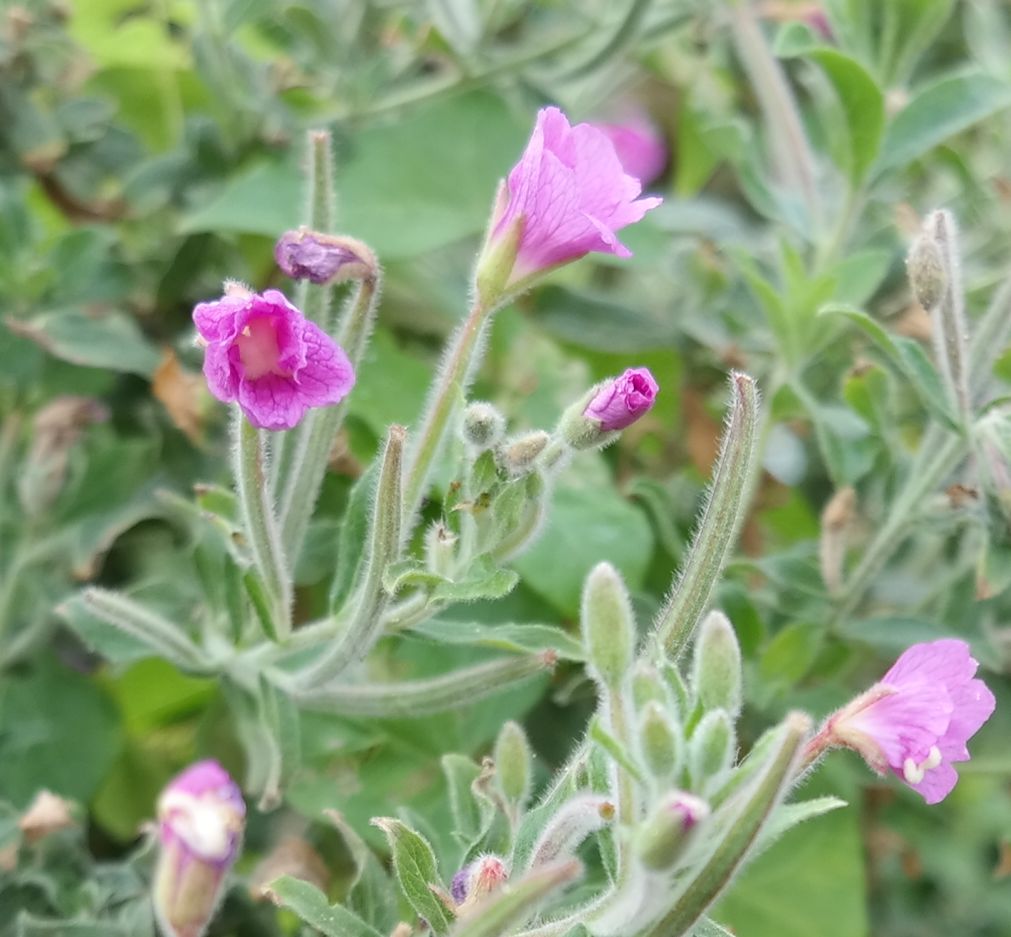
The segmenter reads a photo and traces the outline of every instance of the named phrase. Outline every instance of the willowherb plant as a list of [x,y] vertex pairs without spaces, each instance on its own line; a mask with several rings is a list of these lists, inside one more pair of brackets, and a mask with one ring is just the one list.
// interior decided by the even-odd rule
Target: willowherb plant
[[[969,757],[964,744],[993,711],[993,701],[962,641],[942,641],[909,649],[880,683],[829,718],[813,738],[811,716],[793,711],[739,758],[737,723],[742,703],[741,653],[730,621],[709,608],[746,508],[757,457],[760,411],[757,385],[748,375],[732,373],[726,424],[711,487],[689,551],[654,622],[640,633],[620,574],[604,562],[585,581],[578,642],[558,627],[512,625],[507,642],[516,652],[421,680],[373,683],[359,667],[380,638],[422,626],[454,603],[504,596],[518,579],[505,563],[532,542],[550,506],[552,481],[577,452],[605,445],[650,409],[660,386],[646,368],[633,368],[589,390],[560,416],[555,429],[508,437],[505,418],[489,403],[466,400],[494,311],[551,271],[592,251],[628,255],[616,233],[658,204],[625,169],[608,135],[590,125],[570,126],[561,110],[542,110],[525,153],[500,188],[476,268],[473,306],[449,343],[417,428],[390,427],[382,451],[350,497],[326,616],[308,623],[295,619],[293,573],[375,316],[383,275],[373,252],[353,238],[333,234],[329,138],[311,136],[311,213],[304,228],[281,235],[275,252],[281,270],[301,281],[298,299],[228,284],[222,299],[198,305],[193,316],[205,348],[205,374],[216,397],[235,405],[234,492],[208,487],[198,494],[199,522],[219,535],[225,581],[189,630],[122,594],[92,588],[82,595],[88,610],[186,671],[220,676],[248,758],[245,785],[266,808],[277,804],[298,760],[298,709],[316,709],[363,718],[408,717],[460,708],[544,672],[562,656],[584,662],[597,690],[597,709],[569,761],[534,802],[529,747],[521,727],[508,722],[483,765],[462,754],[444,757],[458,853],[438,859],[431,843],[402,818],[375,818],[393,854],[391,878],[342,820],[341,830],[359,867],[345,905],[333,906],[308,882],[282,877],[270,887],[275,899],[327,934],[371,935],[390,931],[389,908],[407,902],[415,920],[397,925],[394,934],[650,937],[725,933],[705,914],[745,862],[791,826],[843,805],[834,797],[784,803],[797,782],[830,747],[853,747],[880,773],[890,768],[931,803],[945,797],[956,777],[950,764]],[[238,845],[243,812],[214,765],[179,778],[164,795],[157,903],[166,935],[199,935],[208,923]],[[930,244],[914,253],[909,272],[939,313],[940,343],[953,409],[968,418],[953,227],[941,212],[924,229]],[[451,478],[440,518],[419,532],[422,504],[437,470]],[[347,282],[353,290],[339,316],[332,315],[335,285]],[[181,882],[197,898],[178,907],[166,895]],[[386,895],[381,914],[358,894],[363,888]],[[183,871],[179,855],[188,848],[197,857]]]

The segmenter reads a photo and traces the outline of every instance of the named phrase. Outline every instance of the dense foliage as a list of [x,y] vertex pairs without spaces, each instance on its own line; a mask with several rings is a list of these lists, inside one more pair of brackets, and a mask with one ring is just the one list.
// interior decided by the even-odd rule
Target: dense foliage
[[[1008,176],[1011,20],[999,0],[835,0],[800,2],[397,0],[38,0],[0,5],[0,787],[0,934],[150,934],[151,841],[138,835],[167,780],[196,758],[215,757],[243,782],[250,804],[244,856],[210,934],[292,934],[303,925],[263,897],[263,886],[283,873],[303,878],[386,933],[411,910],[388,905],[387,840],[425,834],[447,885],[488,816],[464,800],[486,756],[526,727],[535,795],[578,747],[598,694],[579,641],[583,582],[601,560],[620,572],[644,636],[684,561],[720,445],[730,369],[751,374],[760,390],[759,457],[739,541],[711,603],[729,616],[743,657],[744,707],[735,730],[741,754],[797,707],[822,717],[874,682],[906,646],[950,635],[967,641],[999,703],[946,802],[929,807],[895,779],[877,780],[855,754],[835,753],[799,792],[806,802],[832,794],[849,804],[790,831],[755,860],[711,914],[742,936],[1005,934],[1011,898],[999,882],[1011,864],[1010,762],[1006,751],[1011,567],[1011,356],[1011,180]],[[471,394],[504,412],[513,441],[551,427],[594,384],[633,366],[649,367],[661,387],[654,407],[604,452],[581,452],[553,473],[544,524],[524,552],[493,538],[520,525],[517,476],[531,504],[541,483],[458,444],[436,470],[420,526],[382,588],[422,592],[432,604],[370,651],[369,680],[417,681],[551,649],[555,671],[448,713],[295,704],[225,653],[265,620],[261,584],[243,577],[242,510],[230,491],[228,413],[206,390],[191,312],[233,279],[313,305],[314,288],[282,277],[273,258],[276,238],[306,221],[362,240],[385,272],[378,320],[351,391],[294,575],[293,634],[347,600],[366,541],[379,471],[367,467],[396,442],[391,423],[416,429],[443,342],[466,311],[475,259],[499,183],[522,152],[539,106],[561,104],[574,120],[652,122],[670,150],[664,173],[646,187],[665,202],[621,234],[633,257],[595,255],[554,273],[496,313]],[[930,315],[929,264],[904,261],[930,212],[944,207],[959,223],[945,285],[966,308],[964,361],[953,367],[950,337]],[[431,575],[430,521],[462,537],[460,476],[482,488],[505,518],[462,576]],[[121,594],[178,630],[159,653],[96,613],[86,596]],[[336,220],[321,226],[320,157],[306,131],[332,133]],[[238,621],[215,660],[187,660],[190,637]],[[75,804],[51,823],[25,812],[43,788]],[[608,844],[582,849],[591,883],[608,873]],[[287,881],[274,898],[304,911],[320,896]],[[353,308],[358,281],[337,289],[337,302]],[[514,826],[529,805],[527,789],[513,803]]]

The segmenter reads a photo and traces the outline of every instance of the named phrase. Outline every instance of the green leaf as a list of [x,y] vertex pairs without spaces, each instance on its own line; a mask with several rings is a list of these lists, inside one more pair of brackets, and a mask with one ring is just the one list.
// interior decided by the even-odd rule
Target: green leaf
[[903,166],[919,158],[950,137],[995,114],[1011,105],[1011,83],[989,75],[972,71],[939,79],[919,91],[892,122],[885,136],[880,157],[875,168],[880,173]]
[[429,886],[444,887],[438,869],[434,853],[427,840],[397,819],[386,817],[374,818],[372,823],[385,833],[391,848],[393,866],[402,891],[408,902],[421,917],[425,918],[436,935],[447,934],[451,922],[450,913]]
[[411,627],[411,633],[425,637],[440,643],[471,645],[517,652],[555,650],[561,659],[580,661],[586,659],[581,642],[558,627],[539,624],[521,624],[507,623],[487,625],[479,622],[458,621],[446,618],[436,618]]
[[285,875],[268,885],[269,895],[279,906],[290,909],[304,922],[327,937],[385,937],[342,905],[330,905],[325,895],[314,886],[300,879]]
[[806,821],[847,806],[846,802],[834,796],[821,796],[797,803],[781,805],[760,833],[757,849],[762,850],[769,847],[796,826]]
[[109,313],[100,317],[91,316],[75,308],[44,313],[27,320],[5,319],[7,327],[17,334],[35,341],[54,357],[75,364],[150,377],[160,361],[159,353],[144,337],[133,319],[121,313]]
[[0,686],[0,788],[5,798],[24,807],[39,789],[45,788],[66,798],[86,802],[92,797],[114,761],[122,743],[120,720],[114,704],[104,692],[85,677],[45,659],[29,672],[7,676]]
[[356,871],[349,886],[346,901],[348,907],[371,925],[384,933],[391,932],[398,919],[397,899],[391,878],[374,853],[341,814],[329,809],[326,814],[339,831],[353,859]]
[[923,404],[933,416],[953,430],[957,425],[951,411],[941,378],[920,345],[912,339],[892,335],[866,313],[845,305],[829,305],[820,310],[821,315],[841,316],[858,326],[885,355],[892,365],[896,367],[911,384]]
[[825,48],[811,51],[808,56],[820,66],[833,86],[840,100],[845,117],[849,140],[847,168],[851,184],[855,189],[860,185],[878,154],[885,125],[884,96],[873,78],[857,60],[835,49]]
[[454,824],[453,835],[465,846],[469,846],[481,832],[482,824],[481,810],[472,792],[472,785],[482,772],[480,766],[470,758],[461,754],[451,753],[443,756],[441,760],[442,769],[446,778]]
[[864,858],[856,811],[839,811],[810,825],[797,829],[762,855],[744,873],[712,913],[735,932],[754,937],[865,937],[869,933],[864,876]]
[[777,686],[793,686],[804,676],[813,664],[824,641],[824,633],[822,629],[806,623],[793,623],[781,629],[766,646],[762,654],[759,666],[759,672],[764,681]]
[[550,602],[565,615],[575,616],[579,609],[583,582],[590,569],[603,559],[611,562],[620,572],[631,591],[641,586],[652,553],[653,537],[649,522],[640,510],[623,499],[611,488],[585,490],[559,485],[554,496],[545,530],[534,544],[513,562],[527,585]]

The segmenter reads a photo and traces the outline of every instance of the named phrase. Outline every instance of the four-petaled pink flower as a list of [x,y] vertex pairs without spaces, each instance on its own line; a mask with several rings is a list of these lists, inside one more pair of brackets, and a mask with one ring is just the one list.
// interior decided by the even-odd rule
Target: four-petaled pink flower
[[486,246],[478,265],[478,291],[499,298],[502,293],[525,285],[533,276],[596,251],[623,257],[632,255],[618,237],[616,232],[640,219],[663,200],[657,197],[640,198],[641,181],[626,172],[607,134],[586,123],[572,126],[559,108],[551,107],[540,110],[530,141],[499,194]]
[[639,180],[643,186],[647,186],[661,175],[667,163],[668,153],[666,144],[662,136],[645,116],[636,116],[621,123],[595,123],[594,126],[608,137],[625,172]]
[[600,429],[608,432],[622,430],[636,421],[652,408],[660,387],[647,367],[627,369],[622,375],[604,384],[591,399],[583,412],[583,416],[600,422]]
[[211,392],[223,402],[237,402],[250,422],[256,427],[273,430],[289,429],[299,423],[307,408],[336,404],[352,389],[355,379],[353,368],[344,351],[323,331],[276,290],[267,290],[261,295],[235,287],[218,301],[197,304],[192,315],[200,337],[206,343],[204,371]]
[[817,753],[833,746],[846,746],[859,752],[873,770],[882,775],[890,768],[900,779],[923,796],[928,805],[943,800],[959,779],[952,763],[970,759],[966,743],[993,713],[996,699],[981,679],[974,678],[978,665],[965,642],[952,638],[914,645],[905,651],[877,684],[830,717],[808,749]]

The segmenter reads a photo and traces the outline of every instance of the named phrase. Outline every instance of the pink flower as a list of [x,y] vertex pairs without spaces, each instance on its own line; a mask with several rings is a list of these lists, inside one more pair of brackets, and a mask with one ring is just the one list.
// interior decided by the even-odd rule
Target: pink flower
[[199,937],[210,923],[223,890],[224,879],[238,855],[245,823],[245,806],[240,790],[228,774],[216,761],[206,760],[190,766],[167,785],[158,801],[159,856],[153,884],[153,903],[161,930],[170,937]]
[[635,422],[653,407],[659,387],[648,368],[628,368],[621,376],[605,383],[589,402],[583,412],[584,417],[600,422],[600,430],[608,432],[622,430]]
[[959,779],[952,763],[970,759],[966,743],[993,713],[996,699],[981,679],[974,678],[978,665],[964,640],[945,639],[909,647],[876,685],[829,718],[811,745],[819,751],[837,744],[859,751],[873,770],[883,775],[888,768],[932,805],[944,799]]
[[224,402],[237,402],[250,422],[256,427],[274,430],[289,429],[299,423],[307,408],[336,404],[352,389],[355,379],[353,368],[344,351],[314,323],[310,321],[277,290],[267,290],[261,295],[234,288],[218,301],[197,304],[192,315],[201,338],[206,342],[204,371],[211,393]]
[[491,225],[490,235],[478,267],[478,285],[492,283],[481,292],[498,294],[524,284],[534,275],[597,251],[627,258],[632,253],[619,240],[616,232],[640,219],[663,200],[659,198],[638,198],[642,188],[639,180],[625,171],[609,137],[590,123],[571,126],[561,110],[551,107],[540,110],[533,133],[521,158],[511,172],[500,194]]
[[625,172],[640,181],[643,186],[647,186],[662,174],[667,162],[668,153],[665,141],[652,124],[644,117],[637,117],[622,123],[595,123],[595,127],[606,135],[611,142]]

